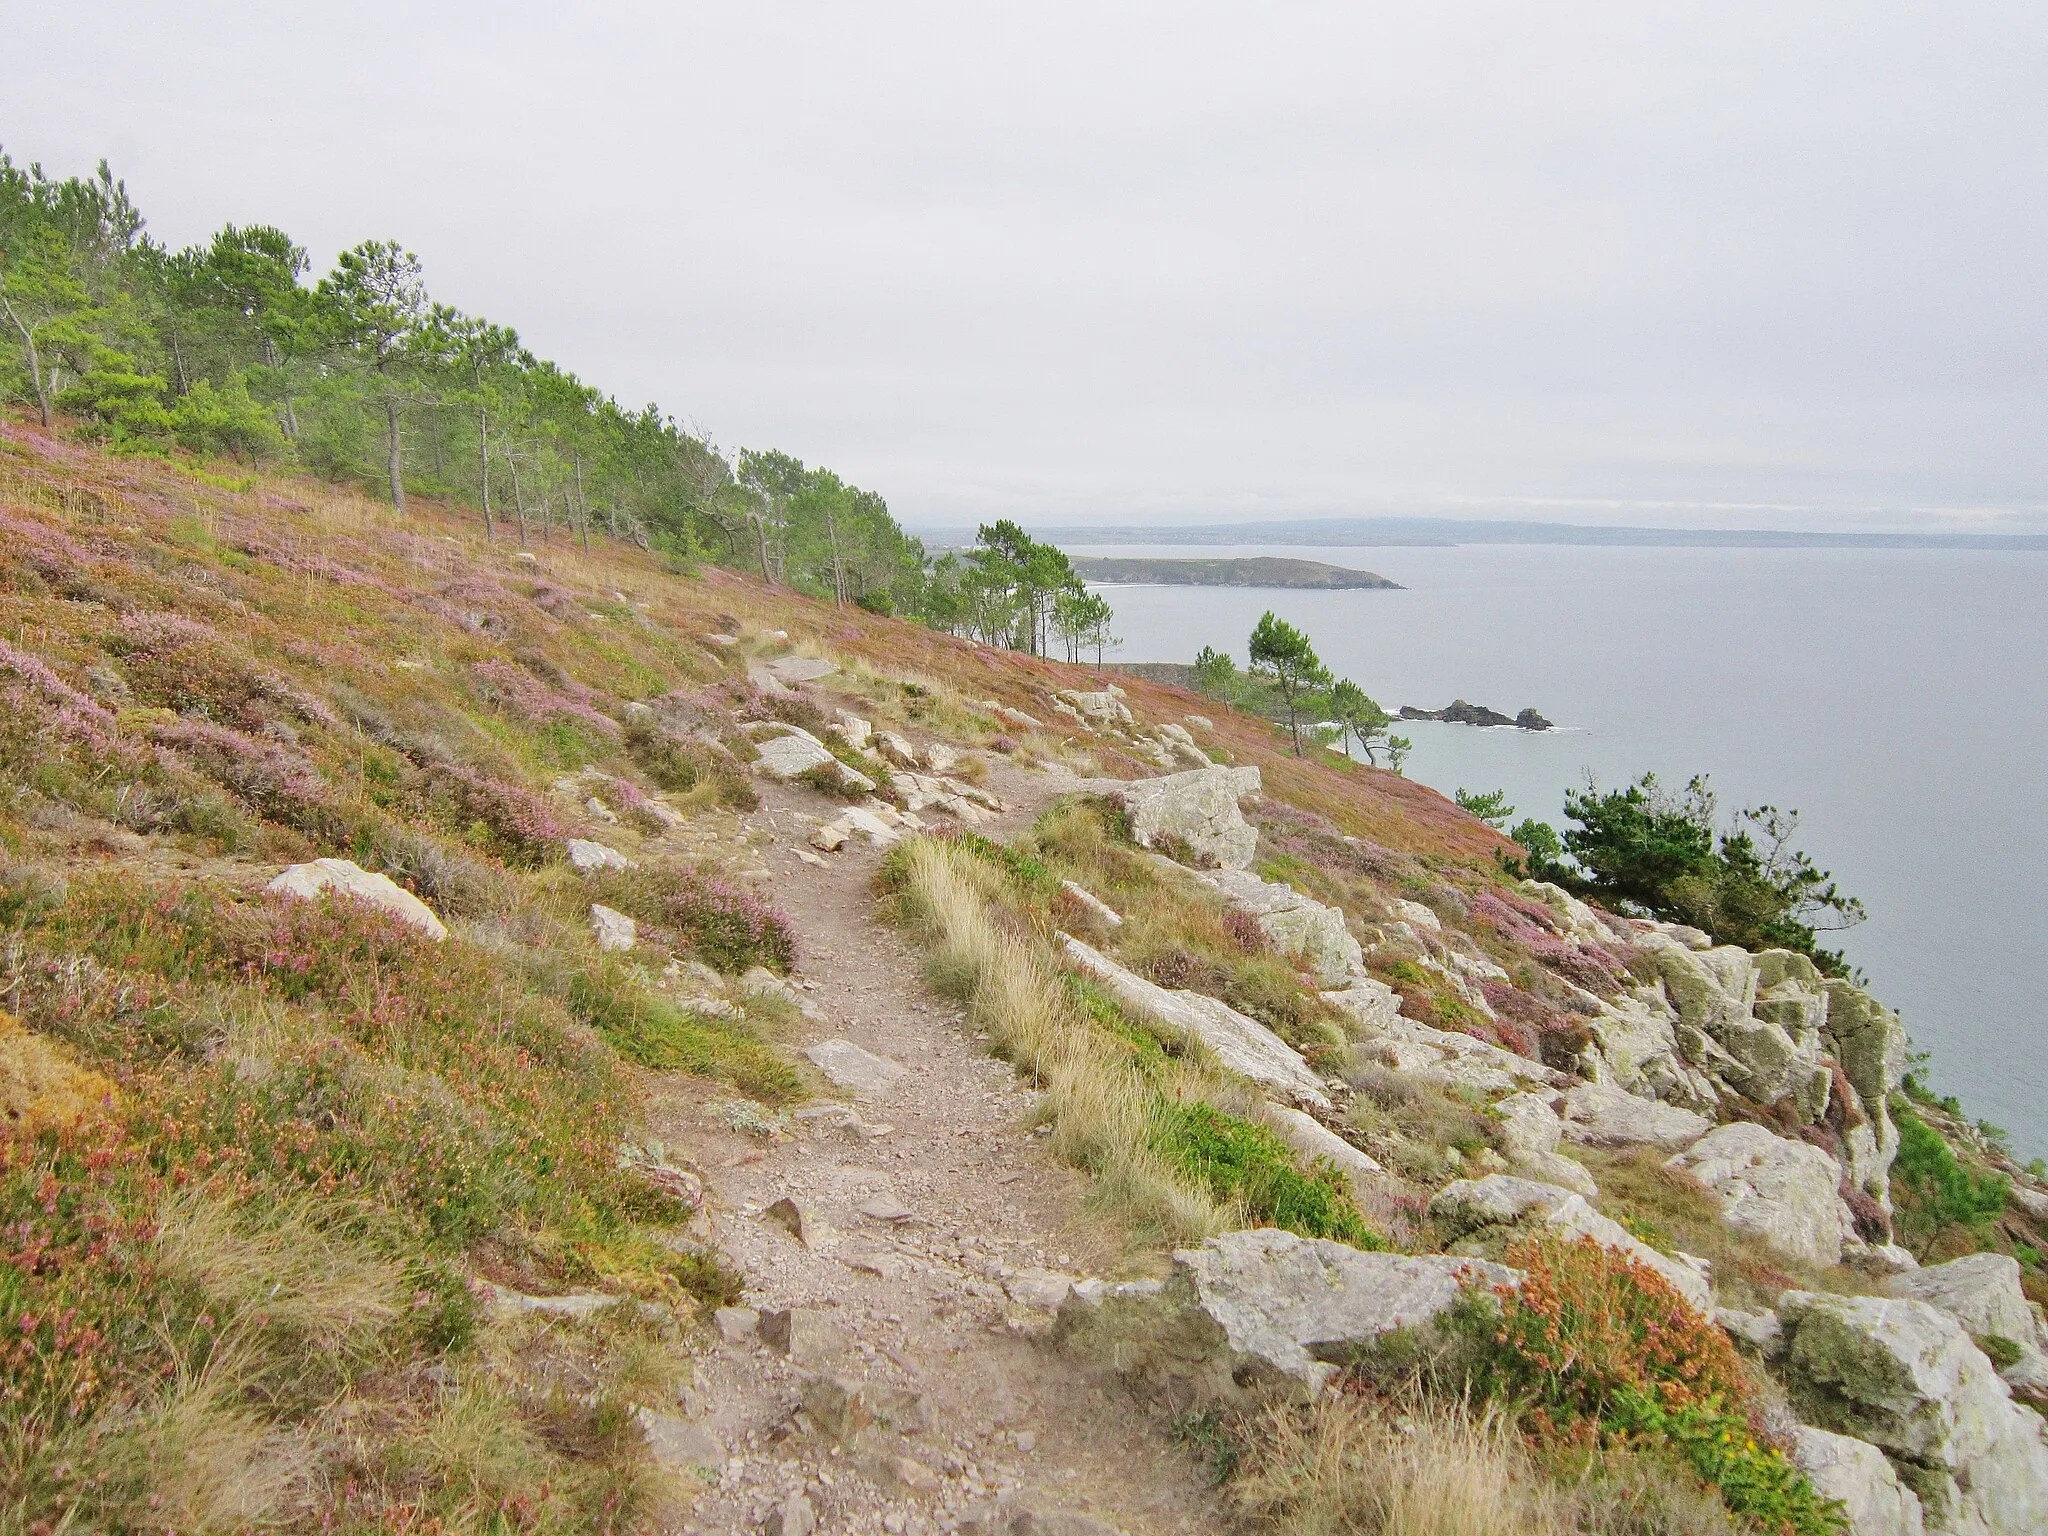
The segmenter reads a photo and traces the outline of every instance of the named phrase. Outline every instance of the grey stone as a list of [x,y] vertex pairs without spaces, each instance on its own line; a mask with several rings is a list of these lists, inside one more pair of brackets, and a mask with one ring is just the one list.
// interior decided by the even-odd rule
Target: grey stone
[[921,766],[917,750],[909,740],[897,733],[879,730],[875,735],[874,748],[892,767],[913,770]]
[[2015,1404],[1990,1362],[1953,1318],[1918,1300],[1789,1292],[1780,1297],[1779,1312],[1790,1338],[1782,1370],[1792,1404],[1806,1422],[1877,1445],[1922,1502],[1929,1531],[2014,1536],[2048,1530],[2048,1450],[2040,1417]]
[[817,1516],[807,1497],[801,1491],[789,1495],[771,1509],[763,1524],[763,1536],[814,1536],[818,1529]]
[[1753,1123],[1736,1122],[1720,1126],[1668,1161],[1666,1166],[1686,1171],[1720,1198],[1722,1219],[1729,1227],[1766,1243],[1783,1256],[1824,1267],[1840,1263],[1844,1241],[1853,1236],[1853,1220],[1839,1197],[1842,1170],[1834,1158],[1818,1147],[1780,1137]]
[[772,737],[757,744],[758,758],[757,767],[776,778],[788,780],[815,769],[839,763],[830,751],[810,737],[792,732]]
[[366,871],[352,861],[336,858],[323,858],[288,867],[269,882],[265,890],[298,899],[315,899],[324,894],[360,902],[384,912],[440,943],[449,931],[427,904],[382,874]]
[[1261,792],[1259,769],[1213,767],[1131,782],[1117,791],[1117,798],[1129,818],[1134,841],[1148,849],[1164,838],[1179,839],[1200,862],[1224,869],[1243,869],[1249,864],[1256,849],[1257,830],[1245,821],[1238,804],[1240,797]]
[[1309,1162],[1326,1162],[1347,1179],[1355,1194],[1362,1195],[1372,1184],[1374,1177],[1385,1173],[1382,1165],[1310,1115],[1294,1108],[1269,1102],[1260,1109],[1261,1117],[1298,1155]]
[[1364,972],[1364,954],[1359,942],[1348,930],[1343,911],[1306,897],[1285,884],[1265,881],[1248,870],[1226,869],[1202,877],[1234,906],[1254,916],[1265,936],[1280,953],[1305,959],[1324,987],[1341,987],[1350,977]]
[[805,1380],[800,1389],[800,1402],[817,1432],[830,1441],[846,1443],[874,1420],[874,1413],[866,1398],[865,1384],[855,1379],[826,1373],[813,1376]]
[[1019,1306],[1055,1312],[1065,1301],[1073,1286],[1073,1278],[1060,1272],[1037,1268],[1017,1270],[1003,1280],[1004,1289],[1010,1300]]
[[1596,1179],[1584,1165],[1561,1153],[1532,1153],[1513,1159],[1512,1166],[1525,1177],[1566,1188],[1590,1201],[1596,1199],[1600,1192]]
[[850,1341],[831,1322],[828,1314],[818,1309],[797,1307],[762,1312],[758,1326],[759,1336],[770,1349],[803,1367],[822,1366],[845,1355],[852,1347]]
[[870,1052],[845,1039],[832,1038],[807,1047],[804,1054],[836,1088],[859,1093],[883,1093],[906,1075],[907,1069],[897,1062]]
[[1133,716],[1122,700],[1122,691],[1114,686],[1098,691],[1061,690],[1055,697],[1065,703],[1084,720],[1098,725],[1115,726],[1127,726],[1133,723]]
[[484,1289],[491,1306],[498,1310],[512,1313],[541,1315],[581,1320],[623,1304],[627,1298],[609,1293],[578,1292],[549,1296],[535,1296],[485,1282]]
[[590,921],[598,949],[604,952],[629,952],[637,944],[637,923],[630,916],[600,904],[593,904],[590,909]]
[[1493,1111],[1500,1123],[1497,1138],[1501,1151],[1512,1161],[1556,1152],[1564,1133],[1564,1124],[1554,1106],[1555,1095],[1524,1091],[1502,1099],[1493,1105]]
[[1924,1518],[1919,1498],[1903,1484],[1881,1451],[1862,1440],[1801,1424],[1793,1430],[1791,1458],[1822,1497],[1840,1501],[1847,1519],[1849,1536],[1924,1536]]
[[1565,1093],[1565,1138],[1576,1143],[1595,1146],[1659,1145],[1675,1147],[1691,1144],[1712,1129],[1712,1123],[1703,1116],[1672,1105],[1645,1099],[1612,1087],[1589,1083],[1577,1086]]
[[1729,1308],[1715,1308],[1712,1319],[1725,1331],[1740,1350],[1767,1362],[1774,1362],[1782,1357],[1786,1340],[1781,1321],[1774,1311],[1754,1312]]
[[566,840],[565,848],[569,864],[577,873],[586,875],[608,870],[620,871],[635,868],[633,862],[609,846],[587,839],[571,838]]
[[640,1407],[633,1412],[650,1453],[658,1464],[674,1468],[716,1472],[722,1465],[725,1452],[716,1437],[705,1427],[671,1415]]
[[1068,958],[1078,969],[1107,985],[1124,1004],[1206,1047],[1223,1066],[1243,1077],[1320,1108],[1331,1107],[1320,1079],[1297,1052],[1266,1027],[1213,998],[1191,990],[1167,990],[1135,974],[1072,936],[1060,935]]
[[839,669],[836,663],[821,658],[794,656],[785,656],[766,662],[766,669],[779,680],[786,683],[813,681],[836,673]]
[[1270,1393],[1305,1399],[1320,1394],[1341,1363],[1397,1329],[1426,1329],[1460,1298],[1466,1285],[1519,1285],[1521,1275],[1501,1265],[1440,1255],[1416,1256],[1366,1252],[1332,1241],[1263,1229],[1230,1233],[1174,1254],[1172,1274],[1157,1294],[1081,1300],[1062,1313],[1062,1334],[1105,1347],[1125,1366],[1187,1381],[1201,1394],[1226,1399]]
[[1904,1070],[1907,1042],[1904,1026],[1896,1014],[1847,981],[1829,979],[1824,984],[1829,1006],[1823,1040],[1856,1095],[1851,1107],[1862,1120],[1845,1134],[1845,1161],[1851,1181],[1889,1210],[1889,1171],[1897,1150],[1898,1133],[1889,1111],[1890,1096],[1898,1087]]
[[714,1311],[714,1322],[721,1336],[726,1342],[737,1344],[757,1336],[759,1313],[754,1309],[742,1307],[722,1307]]
[[1455,1235],[1475,1234],[1494,1227],[1544,1227],[1570,1237],[1590,1237],[1602,1246],[1626,1254],[1663,1277],[1692,1304],[1704,1311],[1709,1303],[1709,1288],[1704,1276],[1691,1265],[1653,1249],[1587,1203],[1584,1197],[1572,1190],[1509,1175],[1494,1174],[1475,1180],[1462,1180],[1445,1187],[1429,1202],[1429,1215],[1441,1228]]
[[2035,1311],[2023,1293],[2019,1261],[2005,1254],[1980,1253],[1893,1276],[1886,1285],[1892,1295],[1922,1301],[1954,1318],[1970,1335],[2003,1337],[2024,1349],[2039,1349],[2048,1344]]
[[817,1247],[830,1231],[830,1227],[807,1202],[800,1202],[793,1197],[785,1196],[775,1201],[762,1211],[763,1219],[781,1227],[806,1247]]

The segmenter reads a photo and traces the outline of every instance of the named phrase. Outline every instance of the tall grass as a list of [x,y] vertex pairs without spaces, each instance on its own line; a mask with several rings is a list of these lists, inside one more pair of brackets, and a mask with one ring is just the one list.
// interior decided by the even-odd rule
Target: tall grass
[[1001,1054],[1034,1077],[1048,1097],[1055,1153],[1095,1175],[1094,1200],[1117,1217],[1173,1240],[1198,1238],[1233,1225],[1233,1209],[1177,1174],[1156,1148],[1160,1101],[1205,1097],[1217,1086],[1195,1065],[1160,1058],[1156,1069],[1165,1080],[1152,1084],[1129,1069],[1130,1046],[1092,1022],[1067,985],[1043,938],[996,920],[1003,875],[969,850],[938,839],[920,839],[905,847],[903,909],[932,945],[931,977],[937,987],[965,1001],[974,1024],[988,1031]]

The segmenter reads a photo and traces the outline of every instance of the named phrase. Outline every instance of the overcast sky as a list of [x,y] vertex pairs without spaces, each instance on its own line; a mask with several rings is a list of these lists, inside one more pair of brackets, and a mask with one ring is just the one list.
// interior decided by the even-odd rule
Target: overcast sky
[[686,5],[106,5],[11,6],[0,51],[0,147],[65,174],[109,156],[164,242],[191,243],[227,221],[282,224],[324,264],[360,238],[394,236],[421,253],[436,297],[516,326],[530,345],[632,404],[652,399],[728,446],[778,446],[883,492],[907,523],[945,526],[1003,513],[1054,524],[1400,513],[1740,526],[2048,528],[2048,6],[2031,3],[1378,4]]

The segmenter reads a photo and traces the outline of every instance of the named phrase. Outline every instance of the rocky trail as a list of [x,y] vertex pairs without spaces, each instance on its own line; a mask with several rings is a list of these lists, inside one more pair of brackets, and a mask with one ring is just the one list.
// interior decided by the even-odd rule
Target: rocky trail
[[[745,1304],[719,1314],[720,1341],[701,1355],[675,1414],[645,1421],[656,1452],[694,1467],[708,1484],[678,1528],[692,1532],[860,1533],[1185,1531],[1219,1524],[1216,1502],[1191,1456],[1172,1443],[1167,1415],[1042,1342],[1071,1275],[1090,1273],[1100,1255],[1079,1207],[1085,1180],[1045,1158],[1031,1120],[1035,1094],[921,978],[921,958],[876,917],[872,881],[881,852],[861,839],[822,859],[807,840],[831,807],[811,793],[774,786],[736,829],[770,872],[766,888],[793,922],[801,949],[795,979],[805,1018],[783,1044],[826,1063],[832,1085],[790,1115],[761,1120],[729,1094],[680,1077],[654,1082],[649,1124],[654,1134],[693,1148],[707,1177],[706,1233],[747,1275]],[[1000,834],[1023,826],[1067,785],[1047,774],[1014,770],[990,785],[1011,808],[985,829]]]

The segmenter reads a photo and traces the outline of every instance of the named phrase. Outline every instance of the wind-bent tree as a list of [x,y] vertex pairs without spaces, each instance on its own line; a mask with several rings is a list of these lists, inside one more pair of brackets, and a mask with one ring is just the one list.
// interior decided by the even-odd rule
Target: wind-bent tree
[[1353,681],[1344,678],[1331,685],[1327,697],[1328,714],[1337,727],[1347,756],[1354,741],[1373,766],[1379,766],[1379,752],[1388,752],[1391,766],[1398,773],[1411,745],[1409,739],[1389,734],[1392,717]]
[[386,462],[392,506],[402,512],[405,507],[400,419],[409,394],[409,367],[428,304],[418,257],[395,242],[371,240],[341,254],[335,272],[321,283],[321,292],[332,309],[339,338],[354,351],[377,381],[374,391],[386,420]]
[[1260,618],[1251,635],[1249,645],[1250,670],[1270,683],[1278,694],[1287,717],[1294,755],[1301,756],[1301,716],[1310,700],[1330,685],[1330,674],[1318,658],[1307,636],[1269,610]]
[[1099,593],[1079,588],[1063,588],[1054,597],[1051,616],[1053,631],[1065,642],[1068,662],[1078,662],[1081,650],[1091,647],[1095,650],[1099,666],[1105,647],[1120,642],[1109,632],[1114,613],[1108,600]]

